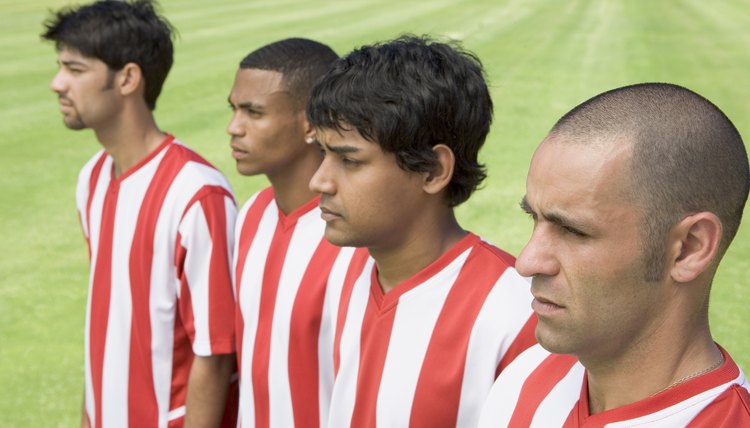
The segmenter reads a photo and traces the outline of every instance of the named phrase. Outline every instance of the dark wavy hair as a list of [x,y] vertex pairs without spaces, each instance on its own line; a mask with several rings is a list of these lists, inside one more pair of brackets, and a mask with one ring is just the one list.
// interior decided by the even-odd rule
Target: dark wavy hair
[[57,49],[70,48],[78,51],[83,55],[101,60],[112,71],[120,70],[128,63],[135,63],[141,68],[145,83],[144,97],[149,109],[154,110],[165,79],[173,63],[173,26],[163,17],[158,15],[155,9],[155,2],[147,0],[123,1],[103,0],[79,7],[67,7],[53,13],[44,23],[45,30],[41,35],[43,40],[54,41]]
[[443,143],[453,151],[455,158],[454,174],[447,190],[447,201],[450,206],[457,206],[466,200],[486,177],[485,167],[478,162],[478,153],[486,138],[492,121],[492,103],[480,60],[472,53],[465,50],[456,42],[442,43],[425,36],[406,35],[394,40],[361,47],[335,62],[329,71],[313,89],[307,107],[308,120],[317,128],[340,130],[356,129],[363,138],[380,145],[383,151],[394,153],[399,166],[406,171],[425,172],[432,170],[438,163],[432,147]]

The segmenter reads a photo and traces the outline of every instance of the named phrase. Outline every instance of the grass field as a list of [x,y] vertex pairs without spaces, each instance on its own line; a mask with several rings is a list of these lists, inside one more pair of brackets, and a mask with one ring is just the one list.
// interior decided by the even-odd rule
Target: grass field
[[[605,89],[642,81],[668,81],[692,88],[721,106],[746,138],[750,138],[750,19],[743,1],[705,2],[701,0],[662,2],[644,0],[502,1],[433,0],[429,2],[377,1],[317,1],[163,0],[161,8],[179,30],[175,62],[156,111],[159,124],[202,153],[228,175],[240,203],[266,183],[263,178],[245,179],[236,173],[224,129],[229,118],[226,100],[238,61],[253,48],[284,37],[303,36],[326,42],[342,54],[357,46],[410,31],[460,39],[483,60],[491,83],[495,106],[495,122],[482,156],[490,169],[485,187],[457,211],[463,224],[516,255],[531,231],[531,223],[517,208],[532,150],[556,119],[574,105]],[[55,98],[47,86],[56,69],[53,47],[40,42],[38,35],[48,9],[65,5],[66,1],[34,0],[20,1],[0,0],[0,187],[0,427],[74,426],[79,421],[83,382],[82,334],[87,280],[87,254],[75,213],[74,188],[78,169],[99,147],[91,131],[71,132],[63,127]],[[713,334],[745,369],[750,369],[750,287],[750,217],[746,219],[716,278],[710,315]]]

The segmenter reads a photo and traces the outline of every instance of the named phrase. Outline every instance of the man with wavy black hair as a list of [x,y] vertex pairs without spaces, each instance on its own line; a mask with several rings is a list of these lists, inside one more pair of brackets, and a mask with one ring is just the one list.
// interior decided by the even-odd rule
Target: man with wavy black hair
[[329,426],[476,426],[480,406],[497,374],[521,351],[532,344],[535,319],[531,316],[528,282],[515,272],[513,257],[460,227],[452,208],[467,200],[486,175],[477,158],[491,124],[492,104],[479,59],[455,43],[441,43],[425,37],[406,36],[392,41],[359,48],[336,62],[313,91],[306,111],[326,157],[309,184],[320,195],[320,208],[326,224],[325,237],[336,245],[366,247],[372,256],[363,263],[350,266],[343,286],[329,289],[330,308],[336,316],[334,363],[336,371]]
[[64,124],[71,129],[92,129],[103,148],[81,169],[76,194],[78,212],[89,249],[91,267],[85,333],[85,386],[83,426],[217,426],[225,413],[231,426],[237,410],[225,410],[231,375],[235,368],[233,326],[234,301],[231,280],[232,227],[237,212],[227,179],[200,156],[157,127],[153,113],[160,90],[173,61],[172,28],[155,10],[153,2],[101,1],[79,7],[61,9],[47,20],[42,38],[56,43],[59,69],[50,86],[58,96]]

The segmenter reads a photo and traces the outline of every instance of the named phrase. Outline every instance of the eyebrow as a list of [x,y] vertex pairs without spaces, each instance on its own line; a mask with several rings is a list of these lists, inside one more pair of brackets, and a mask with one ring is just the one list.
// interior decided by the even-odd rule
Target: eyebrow
[[[582,224],[560,213],[548,212],[539,214],[546,220],[561,227],[566,227],[581,231],[589,229]],[[537,214],[529,203],[527,198],[525,195],[519,204],[522,210],[528,214],[534,216]]]
[[340,154],[356,153],[360,151],[360,149],[356,147],[344,145],[340,146],[331,146],[322,142],[319,142],[320,146],[333,153]]
[[[251,101],[245,101],[238,103],[236,106],[237,108],[248,109],[259,110],[263,110],[263,106],[259,104],[255,103]],[[235,106],[235,105],[232,101],[230,96],[227,97],[227,102],[228,102],[230,106]]]
[[73,60],[60,60],[59,63],[64,65],[67,66],[75,65],[82,66],[87,66],[87,64],[81,61]]

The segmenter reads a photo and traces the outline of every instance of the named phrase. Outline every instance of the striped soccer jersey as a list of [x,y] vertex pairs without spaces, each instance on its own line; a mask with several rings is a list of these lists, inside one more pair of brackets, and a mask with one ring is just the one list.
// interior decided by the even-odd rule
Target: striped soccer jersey
[[330,319],[322,316],[327,305],[326,291],[329,284],[339,289],[350,266],[366,259],[367,251],[336,247],[324,239],[325,222],[321,218],[317,197],[287,215],[279,210],[274,198],[273,188],[269,187],[251,197],[240,211],[235,231],[235,254],[234,271],[238,306],[236,322],[238,356],[240,363],[240,425],[244,427],[306,427],[325,426],[333,380],[333,330]]
[[233,319],[234,302],[231,283],[231,249],[236,209],[229,184],[219,171],[169,135],[148,157],[115,179],[113,160],[102,150],[83,167],[79,176],[76,197],[82,228],[88,244],[91,265],[85,334],[85,407],[91,426],[180,426],[184,418],[187,381],[194,354],[204,356],[234,352]]
[[483,428],[496,427],[542,427],[546,428],[563,427],[625,427],[654,428],[699,427],[708,428],[723,427],[730,428],[750,426],[750,398],[747,379],[725,350],[721,349],[726,361],[717,369],[668,389],[643,400],[621,407],[590,415],[586,371],[576,358],[569,355],[551,354],[537,344],[519,356],[497,380],[483,409],[479,426]]
[[476,427],[481,407],[498,373],[519,353],[533,344],[536,319],[531,310],[530,282],[516,274],[513,257],[469,233],[434,262],[384,295],[380,285],[374,260],[368,259],[359,275],[350,275],[332,308],[337,308],[334,361],[336,371],[329,427]]

